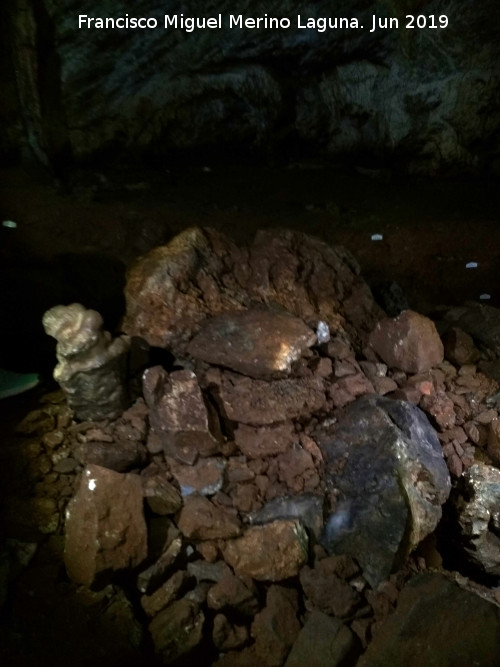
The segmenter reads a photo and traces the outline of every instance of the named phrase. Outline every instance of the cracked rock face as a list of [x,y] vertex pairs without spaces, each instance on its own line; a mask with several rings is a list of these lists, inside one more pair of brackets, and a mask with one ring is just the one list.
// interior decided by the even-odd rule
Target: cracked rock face
[[348,407],[344,416],[334,426],[318,427],[315,437],[327,460],[326,471],[327,484],[336,496],[336,504],[326,522],[322,542],[330,553],[346,553],[356,558],[362,567],[366,578],[374,587],[388,576],[398,562],[402,562],[419,542],[434,530],[441,516],[441,507],[450,493],[450,479],[438,438],[422,411],[410,404],[381,397],[372,396],[359,399]]
[[464,475],[461,481],[458,494],[454,498],[454,507],[458,529],[464,543],[463,548],[468,559],[472,564],[488,574],[500,576],[500,472],[498,468],[480,463],[475,463]]

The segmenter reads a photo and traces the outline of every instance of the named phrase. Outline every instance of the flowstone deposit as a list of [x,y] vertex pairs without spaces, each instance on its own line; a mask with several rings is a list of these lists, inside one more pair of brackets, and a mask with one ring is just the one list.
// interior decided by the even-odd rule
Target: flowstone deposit
[[43,323],[46,333],[57,340],[56,354],[59,362],[54,371],[54,379],[63,387],[69,406],[74,410],[76,418],[93,420],[118,417],[128,405],[128,391],[126,382],[127,362],[130,340],[125,335],[113,340],[110,333],[103,330],[103,320],[98,312],[86,308],[80,304],[75,303],[68,306],[56,306],[45,313],[43,317]]

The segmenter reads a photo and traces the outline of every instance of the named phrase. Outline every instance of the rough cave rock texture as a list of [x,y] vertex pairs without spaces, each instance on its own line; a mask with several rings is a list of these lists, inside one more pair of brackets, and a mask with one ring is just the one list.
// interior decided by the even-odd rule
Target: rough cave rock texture
[[469,561],[476,567],[490,575],[500,576],[500,470],[496,467],[477,462],[461,477],[454,501],[454,514],[464,551]]
[[[422,574],[413,578],[402,591],[397,608],[374,638],[367,651],[357,663],[358,667],[417,667],[424,665],[431,667],[467,667],[474,664],[484,667],[496,667],[498,663],[498,638],[500,634],[500,607],[463,588],[439,574]],[[439,620],[434,616],[439,609]]]
[[369,339],[369,345],[389,367],[398,368],[406,372],[415,373],[421,373],[427,371],[443,362],[444,356],[444,347],[434,324],[429,318],[410,310],[406,310],[394,318],[386,318],[378,322]]
[[[8,33],[14,54],[15,85],[3,84],[8,98],[4,139],[10,149],[27,144],[44,161],[60,157],[67,151],[80,158],[119,147],[149,150],[164,157],[170,150],[230,145],[252,150],[277,152],[293,140],[324,154],[369,153],[383,159],[394,157],[411,172],[432,173],[451,166],[464,169],[499,168],[498,101],[500,82],[491,64],[497,62],[497,26],[500,22],[498,0],[470,3],[433,0],[351,0],[338,7],[325,0],[317,2],[241,2],[197,0],[186,6],[179,0],[137,0],[132,15],[158,18],[157,30],[103,30],[78,28],[78,15],[117,17],[132,13],[130,4],[122,0],[84,0],[78,2],[15,0]],[[217,16],[223,14],[222,30],[163,29],[165,14],[195,17]],[[256,18],[266,13],[270,17],[289,17],[292,26],[285,30],[228,28],[230,14]],[[321,30],[297,28],[297,15],[303,18],[357,17],[360,27]],[[433,28],[406,28],[406,14],[440,17],[445,13],[449,22],[447,29]],[[371,30],[373,14],[381,19],[398,18],[399,28]],[[48,54],[41,64],[36,55],[41,52]]]
[[314,436],[327,459],[326,475],[331,487],[338,491],[337,504],[326,523],[322,541],[329,552],[349,554],[357,559],[363,569],[364,575],[373,587],[388,577],[390,573],[436,526],[441,517],[441,505],[447,500],[451,487],[449,474],[436,433],[421,410],[408,403],[375,396],[361,398],[347,408],[344,416],[334,425],[319,426]]
[[118,570],[138,566],[147,557],[147,529],[143,511],[143,492],[140,476],[133,474],[121,474],[99,466],[88,465],[82,473],[79,489],[68,505],[66,513],[66,534],[64,558],[67,571],[71,579],[80,584],[90,586],[98,574],[110,570]]
[[246,310],[260,304],[271,308],[285,310],[302,320],[315,330],[320,321],[326,322],[332,332],[347,331],[354,342],[359,341],[360,334],[368,334],[383,315],[383,311],[377,306],[368,287],[360,275],[359,267],[351,254],[342,248],[333,248],[321,241],[305,234],[284,230],[259,232],[250,247],[239,247],[227,237],[212,229],[190,228],[177,236],[168,244],[155,249],[138,260],[129,271],[126,288],[127,309],[123,324],[124,332],[145,338],[151,345],[167,347],[181,357],[185,355],[188,342],[200,329],[204,320],[222,313]]

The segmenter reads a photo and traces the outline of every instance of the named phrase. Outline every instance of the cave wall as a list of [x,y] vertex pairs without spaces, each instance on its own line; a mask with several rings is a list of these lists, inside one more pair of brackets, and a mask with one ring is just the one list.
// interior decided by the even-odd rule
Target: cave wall
[[[164,160],[177,151],[224,149],[267,157],[313,155],[392,165],[415,174],[456,171],[500,173],[500,80],[496,26],[500,25],[499,0],[484,0],[480,3],[457,0],[352,0],[344,2],[194,0],[187,5],[179,0],[114,0],[13,0],[7,13],[7,35],[11,53],[7,111],[3,109],[1,141],[7,153],[29,151],[39,160],[60,167],[70,159],[83,160],[91,157],[147,154]],[[208,16],[239,14],[262,17],[266,13],[271,17],[291,17],[293,26],[287,30],[163,30],[163,15]],[[78,29],[78,15],[117,17],[127,15],[159,18],[159,28],[152,30]],[[305,17],[356,17],[365,29],[295,30],[297,14]],[[404,28],[406,13],[448,15],[449,25],[445,30]],[[401,18],[400,29],[368,31],[373,16]]]

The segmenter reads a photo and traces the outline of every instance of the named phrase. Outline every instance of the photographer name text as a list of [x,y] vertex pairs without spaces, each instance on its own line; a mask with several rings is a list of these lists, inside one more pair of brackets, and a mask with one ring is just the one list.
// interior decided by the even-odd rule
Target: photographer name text
[[153,17],[134,17],[127,14],[117,17],[98,17],[82,14],[78,15],[78,28],[92,30],[151,30],[155,29],[180,30],[190,33],[199,30],[220,30],[224,29],[235,30],[287,30],[291,29],[304,30],[313,30],[321,33],[332,30],[367,30],[371,31],[396,29],[443,29],[448,27],[449,21],[446,14],[415,15],[407,14],[404,19],[393,17],[381,17],[374,14],[370,18],[369,25],[364,25],[357,18],[347,17],[305,17],[299,14],[293,20],[288,17],[271,17],[266,14],[261,17],[247,17],[243,15],[223,14],[207,17],[190,17],[183,14],[165,15],[161,18]]

